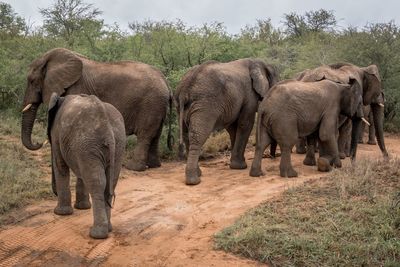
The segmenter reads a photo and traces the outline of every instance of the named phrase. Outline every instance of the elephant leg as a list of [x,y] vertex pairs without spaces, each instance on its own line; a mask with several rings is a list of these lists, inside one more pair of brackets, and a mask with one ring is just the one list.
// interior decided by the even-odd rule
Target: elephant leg
[[188,135],[189,137],[189,150],[187,159],[186,170],[185,168],[186,184],[189,185],[196,185],[200,183],[201,170],[200,169],[198,163],[201,150],[202,147],[213,130],[215,125],[215,115],[197,112],[191,115]]
[[302,138],[299,138],[297,143],[296,144],[296,153],[299,154],[305,154],[307,152],[306,147],[306,138],[300,137]]
[[262,170],[262,162],[263,154],[265,150],[272,141],[270,137],[267,132],[266,128],[262,126],[260,128],[260,132],[258,133],[259,132],[256,133],[257,137],[257,141],[256,145],[255,154],[250,171],[250,176],[255,177],[261,176],[265,174]]
[[314,166],[316,165],[315,150],[317,137],[315,133],[308,136],[307,137],[307,151],[305,159],[303,160],[303,164],[309,166]]
[[230,137],[231,147],[231,149],[232,151],[235,144],[236,134],[237,128],[237,124],[236,122],[232,124],[227,127],[227,129],[226,129]]
[[178,154],[179,155],[179,159],[182,160],[186,158],[186,160],[189,152],[189,143],[188,132],[188,128],[186,124],[187,123],[183,123],[181,127],[182,127],[182,136],[185,147],[185,150],[186,154],[184,154],[183,149],[183,148],[180,144]]
[[376,145],[375,132],[375,126],[372,112],[370,112],[369,116],[368,116],[370,124],[368,134],[368,141],[367,143],[371,145]]
[[147,164],[149,168],[156,168],[161,166],[161,163],[159,153],[159,141],[162,131],[163,126],[163,122],[162,122],[155,137],[151,141],[149,150]]
[[76,203],[75,201],[74,207],[77,209],[89,209],[91,208],[91,204],[89,199],[89,195],[87,191],[86,187],[83,181],[80,177],[78,177],[76,183]]
[[345,159],[346,157],[346,144],[351,138],[352,121],[350,119],[346,119],[344,123],[339,127],[339,137],[337,143],[338,143],[338,147],[340,159]]
[[365,129],[365,123],[363,122],[360,127],[361,128],[360,133],[360,135],[358,139],[358,143],[362,144],[364,143],[363,138],[364,133]]
[[238,120],[237,124],[237,128],[234,145],[231,153],[230,168],[233,169],[247,169],[247,164],[244,157],[245,150],[254,124],[255,117],[253,113],[244,109]]
[[[54,209],[54,213],[58,215],[69,215],[73,213],[73,209],[71,203],[70,179],[69,168],[65,162],[61,157],[56,157],[54,151],[52,151],[53,163],[53,169],[55,177],[57,193],[58,201],[56,208]],[[61,155],[61,153],[57,153],[57,155]]]
[[106,185],[106,176],[104,168],[100,163],[96,162],[92,162],[92,164],[88,165],[81,170],[81,174],[87,183],[88,190],[91,196],[93,208],[93,214],[94,222],[91,228],[89,233],[92,238],[98,239],[102,239],[107,238],[109,230],[109,218],[107,208],[108,205],[105,198],[106,192],[105,193]]
[[134,150],[134,155],[133,160],[126,165],[126,168],[130,170],[138,171],[142,171],[146,170],[147,163],[150,144],[151,142],[151,137],[150,139],[148,135],[143,134],[139,134],[137,137],[137,144]]
[[282,144],[281,146],[280,144],[281,149],[281,153],[280,170],[280,176],[283,177],[296,177],[298,176],[297,172],[293,169],[293,167],[291,163],[291,151],[294,144],[292,145],[286,145]]
[[318,170],[324,172],[330,171],[332,169],[332,165],[339,168],[342,166],[340,161],[338,148],[337,143],[335,136],[332,136],[324,141],[320,139],[320,156],[318,160],[317,167],[318,165]]

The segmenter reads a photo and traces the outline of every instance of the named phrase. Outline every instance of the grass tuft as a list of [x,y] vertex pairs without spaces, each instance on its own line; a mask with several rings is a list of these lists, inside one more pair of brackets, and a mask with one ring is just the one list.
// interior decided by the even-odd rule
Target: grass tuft
[[230,252],[276,266],[399,266],[400,254],[400,160],[394,159],[388,162],[377,162],[359,161],[356,166],[333,171],[330,176],[287,191],[281,196],[271,201],[266,202],[248,212],[233,225],[215,235],[215,248]]
[[[20,124],[19,119],[3,113],[0,116],[2,122],[0,125],[0,166],[0,224],[2,223],[2,215],[15,208],[19,208],[32,202],[32,200],[47,198],[52,196],[50,183],[42,179],[44,174],[40,167],[38,162],[34,159],[30,152],[24,149],[19,138]],[[35,140],[44,140],[45,134],[40,134],[42,125],[35,126],[34,135]]]

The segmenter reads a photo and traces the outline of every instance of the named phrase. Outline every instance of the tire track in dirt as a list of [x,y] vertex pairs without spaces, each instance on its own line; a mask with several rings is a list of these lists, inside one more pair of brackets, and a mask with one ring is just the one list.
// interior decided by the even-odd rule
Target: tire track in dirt
[[[49,207],[55,207],[55,201],[45,201],[26,209],[42,209],[47,212],[32,216],[16,224],[3,227],[0,231],[0,266],[83,266],[256,266],[260,264],[219,251],[213,250],[213,234],[227,226],[247,210],[291,187],[298,185],[309,179],[317,179],[324,175],[313,168],[301,165],[303,155],[292,154],[294,168],[299,171],[300,177],[293,179],[286,179],[279,177],[279,160],[263,159],[263,165],[268,175],[258,178],[248,177],[248,170],[230,170],[228,164],[230,158],[226,156],[212,160],[201,162],[203,172],[202,183],[197,186],[191,187],[184,185],[184,163],[178,162],[164,163],[162,168],[152,169],[142,173],[134,172],[124,169],[117,188],[117,195],[112,215],[114,231],[107,240],[93,240],[87,235],[92,222],[92,210],[75,210],[72,216],[56,216]],[[372,159],[380,158],[381,154],[377,146],[361,145],[358,152],[359,158],[368,157]],[[392,156],[400,154],[400,137],[386,137],[387,147]],[[247,152],[246,158],[252,158],[254,152]],[[349,165],[349,159],[344,163]]]

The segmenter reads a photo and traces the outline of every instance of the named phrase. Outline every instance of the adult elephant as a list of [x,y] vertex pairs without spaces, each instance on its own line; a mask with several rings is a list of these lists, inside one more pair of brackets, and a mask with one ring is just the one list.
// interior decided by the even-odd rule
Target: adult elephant
[[200,183],[201,172],[198,163],[201,148],[212,131],[225,129],[229,132],[232,149],[230,163],[230,169],[243,169],[247,167],[244,156],[245,148],[254,123],[255,115],[259,102],[267,91],[278,81],[278,74],[274,68],[260,60],[252,59],[240,59],[226,63],[212,61],[194,67],[185,74],[178,85],[174,96],[179,114],[180,134],[180,147],[185,141],[187,156],[187,163],[185,172],[187,185],[195,185]]
[[329,171],[332,166],[341,167],[341,162],[339,158],[338,145],[336,138],[336,133],[338,126],[338,115],[342,114],[347,117],[356,117],[359,109],[361,110],[362,94],[361,88],[357,86],[352,86],[355,81],[351,80],[349,85],[333,82],[328,80],[324,80],[316,82],[305,82],[293,80],[287,80],[279,83],[268,92],[259,107],[258,111],[255,155],[250,172],[250,176],[259,176],[264,174],[261,168],[261,163],[264,151],[266,147],[274,142],[278,143],[282,152],[280,164],[280,175],[283,177],[295,177],[298,175],[291,163],[291,150],[297,141],[298,137],[312,136],[320,141],[320,157],[318,160],[318,170],[323,171]]
[[[383,105],[379,100],[383,94],[380,75],[376,65],[372,65],[365,67],[360,67],[347,63],[336,63],[338,64],[324,65],[311,70],[306,70],[299,74],[296,79],[300,81],[319,81],[325,79],[340,83],[349,84],[353,79],[356,82],[351,86],[359,86],[362,90],[363,105],[370,105],[372,113],[378,144],[384,157],[387,158],[388,156],[384,141],[383,126],[383,118],[384,112]],[[355,161],[358,140],[361,133],[361,118],[364,116],[361,114],[353,118],[353,123],[350,123],[345,117],[341,116],[339,120],[343,126],[339,130],[339,150],[341,153],[341,157],[343,158],[345,144],[349,131],[351,131],[350,157]],[[313,151],[307,151],[307,155],[304,163],[308,165],[313,165],[315,158]],[[351,130],[348,129],[350,124]]]
[[163,124],[169,103],[171,107],[172,100],[167,83],[162,73],[153,67],[139,62],[125,61],[110,63],[102,63],[91,60],[75,52],[62,48],[57,48],[49,51],[34,61],[30,66],[27,81],[27,85],[23,103],[25,107],[23,111],[21,136],[23,145],[30,150],[38,150],[43,145],[38,143],[32,143],[31,134],[38,107],[42,103],[48,105],[50,97],[53,92],[60,96],[80,94],[96,95],[100,100],[114,105],[123,116],[127,135],[137,134],[137,144],[135,148],[133,160],[126,165],[128,169],[142,171],[149,167],[157,167],[161,165],[158,153],[158,146]]

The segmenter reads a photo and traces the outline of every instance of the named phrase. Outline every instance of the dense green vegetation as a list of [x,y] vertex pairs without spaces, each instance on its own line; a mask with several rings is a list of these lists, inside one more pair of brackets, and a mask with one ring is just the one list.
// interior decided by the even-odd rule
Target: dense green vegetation
[[331,175],[287,191],[282,195],[251,210],[231,226],[216,234],[215,240],[217,248],[267,263],[271,266],[399,266],[400,258],[400,192],[399,159],[388,162],[360,162],[354,167],[350,167],[334,171]]
[[260,19],[253,25],[244,25],[240,33],[236,35],[228,34],[223,24],[218,22],[196,26],[190,26],[181,21],[152,21],[136,22],[133,17],[128,31],[122,31],[119,25],[106,25],[101,18],[102,12],[92,5],[79,0],[55,0],[52,6],[40,8],[44,21],[44,25],[36,28],[27,24],[26,20],[15,13],[9,4],[0,2],[0,102],[0,110],[10,109],[16,112],[20,109],[26,82],[26,72],[31,61],[53,47],[65,47],[83,54],[92,59],[102,61],[135,60],[144,62],[160,68],[166,76],[173,90],[183,74],[192,66],[210,60],[227,61],[247,57],[257,57],[276,65],[281,73],[281,78],[289,78],[302,70],[324,64],[344,61],[363,66],[374,64],[378,65],[386,94],[386,102],[385,113],[387,125],[390,129],[397,129],[400,125],[397,115],[400,109],[400,93],[397,89],[400,84],[400,52],[399,27],[392,21],[383,23],[369,24],[362,28],[339,28],[333,11],[319,10],[298,14],[294,13],[284,14],[284,26],[279,28],[272,25],[268,18]]

